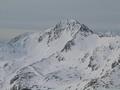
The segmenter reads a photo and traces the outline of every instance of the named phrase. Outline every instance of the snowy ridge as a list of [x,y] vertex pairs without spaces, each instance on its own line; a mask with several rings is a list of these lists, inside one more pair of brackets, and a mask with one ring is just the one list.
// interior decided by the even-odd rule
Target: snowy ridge
[[76,20],[67,20],[67,21],[59,23],[42,33],[43,32],[37,33],[26,33],[17,37],[14,38],[6,44],[0,44],[0,86],[1,90],[119,90],[120,88],[120,37],[118,36],[109,36],[99,35],[93,31],[83,24],[81,24]]

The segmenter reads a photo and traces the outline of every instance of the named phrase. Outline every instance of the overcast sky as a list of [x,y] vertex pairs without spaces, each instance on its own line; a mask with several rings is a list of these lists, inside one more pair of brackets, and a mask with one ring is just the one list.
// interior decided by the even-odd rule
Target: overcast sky
[[106,30],[119,31],[120,29],[120,0],[0,0],[0,39],[7,38],[13,36],[12,34],[6,35],[10,32],[13,33],[17,33],[15,35],[27,31],[42,30],[45,28],[47,28],[55,24],[61,20],[70,19],[77,19],[81,22],[79,23],[83,23],[87,25],[91,28],[97,30]]

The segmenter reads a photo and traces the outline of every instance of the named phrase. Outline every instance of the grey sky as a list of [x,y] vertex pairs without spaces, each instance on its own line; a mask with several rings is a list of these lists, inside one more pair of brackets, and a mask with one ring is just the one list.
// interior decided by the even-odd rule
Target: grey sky
[[37,30],[40,29],[47,28],[55,24],[59,21],[65,19],[69,19],[71,18],[80,20],[80,22],[85,24],[92,28],[92,29],[99,30],[115,30],[119,31],[120,27],[120,0],[0,0],[0,36],[5,36],[0,38],[4,38],[6,36],[2,34],[6,32],[12,32],[16,30],[16,32],[21,32],[25,30],[29,31],[29,29]]

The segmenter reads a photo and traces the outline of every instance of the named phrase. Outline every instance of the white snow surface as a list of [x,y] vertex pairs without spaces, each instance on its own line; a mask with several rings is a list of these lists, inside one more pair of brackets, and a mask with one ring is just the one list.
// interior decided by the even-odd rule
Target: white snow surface
[[120,37],[118,36],[100,36],[96,33],[83,24],[81,24],[76,20],[68,20],[65,22],[61,22],[52,27],[44,32],[36,33],[26,33],[12,39],[7,43],[0,43],[0,90],[120,90]]

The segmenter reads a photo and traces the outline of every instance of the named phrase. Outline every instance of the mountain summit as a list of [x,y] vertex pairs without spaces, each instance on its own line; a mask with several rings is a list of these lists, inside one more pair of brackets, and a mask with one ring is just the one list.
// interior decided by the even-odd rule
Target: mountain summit
[[67,20],[63,22],[60,22],[54,26],[48,29],[43,32],[38,33],[32,32],[34,33],[26,33],[18,36],[10,40],[8,43],[0,45],[0,86],[1,90],[119,90],[120,88],[120,37],[118,36],[102,36],[102,37],[94,32],[86,26],[85,25],[80,23],[76,20]]

